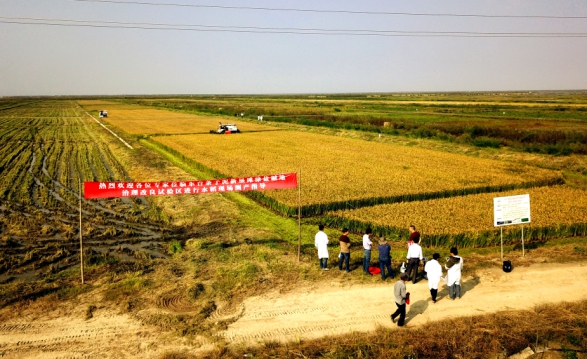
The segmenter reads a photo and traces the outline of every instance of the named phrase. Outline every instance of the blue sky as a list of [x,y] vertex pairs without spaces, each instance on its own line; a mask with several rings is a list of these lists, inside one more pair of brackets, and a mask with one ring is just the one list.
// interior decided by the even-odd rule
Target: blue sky
[[[341,36],[144,30],[23,25],[0,23],[0,96],[31,95],[202,94],[341,93],[364,92],[485,91],[587,89],[587,38],[485,38]],[[422,31],[533,32],[587,32],[587,19],[466,18],[286,12],[150,6],[57,0],[0,0],[0,16],[109,21],[241,26]],[[389,12],[446,13],[501,15],[587,16],[587,1],[391,1],[377,0],[363,1],[217,0],[144,0],[145,2]]]

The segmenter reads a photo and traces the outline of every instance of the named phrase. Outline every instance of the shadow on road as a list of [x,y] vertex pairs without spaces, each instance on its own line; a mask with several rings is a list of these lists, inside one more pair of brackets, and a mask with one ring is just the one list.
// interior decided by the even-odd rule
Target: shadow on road
[[[461,282],[461,297],[465,297],[467,293],[475,288],[480,282],[480,277],[474,277],[466,281]],[[439,289],[437,297],[437,301],[444,299],[450,300],[449,293],[449,288],[445,282],[441,282],[441,285]]]
[[409,306],[409,310],[406,315],[406,319],[405,323],[408,323],[418,315],[419,315],[423,314],[428,307],[429,303],[429,298],[425,298],[427,299],[420,300],[410,305]]

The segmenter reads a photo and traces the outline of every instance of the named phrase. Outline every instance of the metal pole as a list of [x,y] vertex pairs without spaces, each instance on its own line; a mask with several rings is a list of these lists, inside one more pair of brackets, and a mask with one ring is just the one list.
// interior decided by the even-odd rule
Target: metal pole
[[522,244],[523,254],[523,258],[525,255],[524,240],[524,228],[522,223]]
[[503,227],[500,227],[501,239],[501,259],[503,262]]
[[298,183],[298,262],[300,262],[301,250],[301,169],[299,170]]
[[79,226],[80,248],[80,260],[81,276],[81,280],[82,286],[84,283],[84,273],[83,256],[83,252],[82,231],[82,196],[81,177],[79,180]]

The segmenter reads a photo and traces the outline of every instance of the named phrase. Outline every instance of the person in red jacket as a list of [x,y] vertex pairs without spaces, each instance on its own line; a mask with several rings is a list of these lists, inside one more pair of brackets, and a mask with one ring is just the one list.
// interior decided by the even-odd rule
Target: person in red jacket
[[410,225],[409,228],[410,236],[406,246],[407,246],[408,250],[409,248],[413,243],[414,245],[414,239],[418,238],[418,242],[420,238],[420,233],[416,231],[416,229],[414,225]]

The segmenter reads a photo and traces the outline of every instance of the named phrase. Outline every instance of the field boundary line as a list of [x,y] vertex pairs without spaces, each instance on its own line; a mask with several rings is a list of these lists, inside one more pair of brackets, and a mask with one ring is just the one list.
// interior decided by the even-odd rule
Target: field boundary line
[[[419,243],[424,247],[427,248],[451,247],[455,246],[463,248],[485,248],[499,245],[500,235],[499,229],[494,230],[476,231],[456,233],[432,234],[426,234],[426,240]],[[555,239],[574,237],[578,237],[587,235],[587,223],[576,222],[576,223],[553,225],[547,225],[525,228],[525,237],[528,244],[532,242],[546,242]],[[356,231],[363,233],[367,228],[371,228],[375,234],[391,238],[405,236],[405,232],[402,228],[377,224],[371,222],[345,218],[337,215],[327,214],[321,218],[321,223],[333,228],[351,228]],[[518,228],[509,228],[503,235],[504,245],[512,245],[520,242],[521,230]]]
[[101,126],[108,131],[114,136],[117,138],[130,149],[134,149],[133,147],[115,133],[104,125],[87,111],[84,108],[83,111]]

